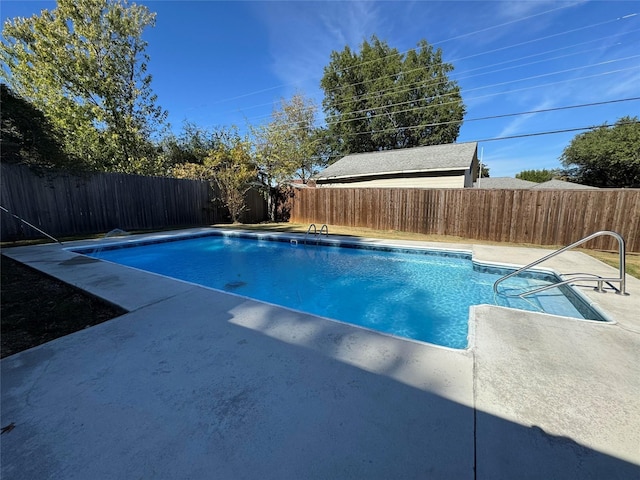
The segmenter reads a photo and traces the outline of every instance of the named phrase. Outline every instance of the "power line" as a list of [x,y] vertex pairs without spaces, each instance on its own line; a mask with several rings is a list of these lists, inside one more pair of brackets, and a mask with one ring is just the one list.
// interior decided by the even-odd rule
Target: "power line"
[[602,22],[577,28],[558,33],[519,43],[508,46],[482,52],[478,54],[471,55],[454,60],[456,61],[465,60],[492,53],[494,53],[519,46],[525,45],[537,42],[537,41],[546,40],[571,33],[596,27],[633,17],[638,14],[634,13],[633,14]]
[[[597,74],[574,78],[538,85],[507,91],[498,92],[490,94],[467,98],[466,101],[480,99],[500,95],[512,93],[574,81],[617,73],[622,71],[640,69],[640,66],[604,72]],[[408,109],[363,116],[352,118],[341,119],[336,121],[326,121],[326,125],[334,125],[356,121],[370,119],[389,114],[407,113],[413,111],[435,108],[451,104],[457,104],[459,100],[453,100],[449,102],[440,102],[436,104],[431,104],[419,107],[413,107]],[[406,105],[417,102],[417,99],[393,104],[379,106],[351,112],[348,114],[359,114],[368,112],[372,110],[388,108],[398,106]],[[490,85],[467,90],[467,92],[505,85],[534,78],[551,75],[550,73],[549,74]],[[444,97],[454,95],[450,93],[438,96],[434,98],[440,99]],[[336,118],[341,115],[334,115],[326,117],[327,119]],[[554,73],[564,73],[567,71],[562,71]]]
[[[634,55],[624,58],[609,60],[593,64],[531,76],[513,80],[487,85],[465,90],[466,93],[489,88],[497,87],[544,77],[605,65],[616,62],[623,61],[640,57],[640,55]],[[339,113],[327,116],[325,119],[326,124],[330,125],[372,118],[390,113],[396,114],[427,109],[449,104],[457,103],[457,99],[456,101],[419,106],[415,106],[408,109],[363,116],[354,118],[342,119],[338,119],[345,113]],[[367,113],[374,110],[413,104],[432,99],[441,98],[458,94],[458,91],[430,97],[424,97],[385,105],[373,106],[364,109],[348,112],[349,115]],[[428,83],[424,85],[425,87],[436,86],[440,83],[447,83],[447,81],[432,83]],[[592,78],[592,75],[565,80],[570,81],[580,80],[586,78]],[[402,90],[391,92],[396,94],[410,91],[414,88],[409,88]],[[253,117],[249,120],[268,118],[272,116],[271,114],[258,117]],[[620,69],[610,72],[605,72],[596,76],[623,71],[628,69]],[[556,83],[539,85],[540,87],[552,85]],[[474,100],[482,97],[473,97],[466,100]],[[352,101],[363,100],[357,98]],[[335,118],[339,120],[334,121],[330,121]],[[525,88],[537,88],[537,86]],[[385,93],[383,89],[380,93]],[[376,93],[372,91],[372,96]],[[639,67],[630,67],[633,69]],[[348,103],[347,101],[341,103]]]
[[629,122],[619,122],[614,125],[605,125],[597,126],[581,127],[548,131],[523,134],[500,137],[496,137],[485,139],[471,140],[468,142],[476,142],[478,143],[513,139],[547,135],[553,134],[574,132],[578,131],[593,130],[600,128],[611,128],[620,125],[640,124],[640,121],[633,121]]
[[459,122],[453,121],[432,123],[378,130],[374,130],[363,132],[344,133],[343,135],[351,136],[368,135],[378,133],[389,133],[401,130],[409,130],[456,123],[460,123],[476,121],[481,121],[509,117],[542,113],[572,109],[604,105],[607,104],[617,103],[640,100],[640,97],[632,97],[630,98],[584,104],[550,108],[530,111],[496,115],[465,120]]
[[[526,115],[528,115],[573,109],[598,106],[617,103],[640,100],[640,97],[633,97],[629,98],[583,104],[566,106],[532,110],[528,111],[495,115],[465,119],[462,122],[458,121],[439,122],[421,125],[420,127],[428,127],[445,125],[459,123],[465,123],[477,121],[481,121],[512,117]],[[402,130],[402,127],[397,128]]]
[[[518,81],[522,81],[560,73],[564,73],[584,68],[588,68],[618,61],[621,61],[636,58],[640,55],[634,55],[625,58],[610,60],[594,64],[586,65],[579,67],[538,75],[503,83],[503,84],[514,83]],[[447,79],[434,82],[429,82],[424,84],[425,87],[448,83],[453,80],[447,78]],[[385,93],[385,89],[360,96],[355,96],[354,101],[360,100],[369,95],[375,96],[376,94]],[[472,78],[475,76],[484,75],[498,72],[503,70],[496,70],[498,71],[487,72],[480,74],[463,77],[465,79]],[[478,87],[473,90],[502,85],[500,83],[482,87]],[[509,69],[530,65],[528,63],[520,66],[509,67]],[[408,89],[406,90],[400,90],[393,93],[401,93],[412,89]],[[336,103],[339,105],[350,103],[350,101]],[[418,82],[409,85],[420,85],[424,82]],[[547,59],[535,63],[557,59],[557,58]],[[388,91],[392,91],[391,87]],[[466,90],[467,92],[472,90]]]
[[525,115],[540,113],[544,113],[578,108],[598,106],[617,103],[640,100],[640,97],[631,97],[629,98],[612,100],[599,102],[595,102],[584,104],[566,106],[549,108],[515,113],[494,115],[493,116],[481,117],[470,119],[465,119],[464,122],[494,119]]
[[[542,74],[527,77],[474,88],[465,90],[465,93],[471,92],[484,89],[502,86],[524,81],[575,71],[630,59],[640,57],[640,55],[635,55],[626,58],[611,60],[594,64]],[[427,97],[420,99],[415,99],[386,105],[374,106],[348,113],[351,114],[356,114],[369,112],[373,110],[417,103],[423,100],[428,100],[432,97]],[[422,107],[414,107],[409,110],[405,110],[391,113],[404,113],[409,111],[432,107],[432,105],[427,105]],[[458,91],[436,96],[435,98],[441,98],[445,96],[459,95]],[[345,114],[340,113],[327,116],[327,119],[337,118]],[[336,122],[327,121],[327,124],[341,123],[340,121]],[[379,115],[370,115],[365,118],[372,118]],[[360,117],[357,119],[362,119],[366,117]],[[442,106],[442,103],[437,104]]]
[[[461,121],[453,121],[437,122],[401,127],[397,127],[380,130],[374,130],[362,132],[343,132],[342,135],[349,136],[353,136],[368,135],[378,133],[389,133],[401,130],[407,130],[440,126],[460,123],[464,123],[490,120],[520,116],[525,115],[529,115],[574,109],[592,107],[640,100],[640,97],[631,97],[627,98],[573,105],[532,110],[521,112],[510,113],[465,119]],[[277,127],[284,129],[288,126],[296,124],[285,124]],[[298,130],[295,127],[292,131]]]
[[[535,14],[534,14],[514,20],[475,31],[463,34],[433,43],[432,46],[434,46],[451,41],[485,32],[491,30],[509,25],[557,11],[574,6],[575,5],[567,5]],[[359,63],[355,65],[339,70],[344,72],[356,67],[382,60],[399,55],[403,55],[413,50],[413,48],[402,52],[397,52],[375,59]]]
[[[446,63],[460,62],[459,61],[477,57],[517,47],[560,36],[595,27],[604,25],[635,16],[635,12],[634,14],[581,27],[553,34],[499,48],[486,51],[452,60]],[[350,84],[343,86],[336,87],[336,89],[330,90],[324,93],[327,94],[342,89],[370,82],[368,81],[363,81]],[[366,62],[362,62],[348,68],[354,68],[375,61],[383,59],[389,56],[384,57]]]
[[[475,57],[499,51],[550,38],[585,29],[592,28],[606,24],[630,18],[637,15],[635,12],[624,16],[571,30],[540,38],[488,51],[454,60],[452,62]],[[572,5],[568,5],[536,14],[531,15],[508,22],[461,35],[437,42],[431,44],[432,46],[480,33],[493,29],[498,28],[556,11],[571,7]],[[295,82],[267,88],[228,98],[215,101],[212,105],[250,96],[288,86],[295,85]],[[399,52],[388,56],[366,62],[361,62],[350,67],[351,68],[392,56],[400,54]],[[416,49],[413,48],[401,53],[403,54]]]
[[[413,83],[403,85],[397,84],[386,89],[377,90],[360,95],[356,95],[350,99],[331,104],[332,108],[358,101],[366,100],[384,94],[397,94],[409,92],[415,89],[414,87],[419,86],[424,88],[431,87],[435,87],[463,79],[465,80],[476,77],[493,74],[536,64],[588,53],[597,50],[601,50],[608,47],[599,46],[601,47],[581,51],[517,65],[491,71],[453,78],[447,78],[442,80],[430,81],[421,80]],[[494,66],[515,61],[514,59],[509,62],[500,62],[494,65],[479,67],[475,69],[468,70],[468,72],[485,69]],[[585,65],[576,68],[576,69],[593,67],[607,62],[603,62],[599,64]],[[567,72],[571,70],[561,70],[556,72],[552,72],[544,75],[549,75]],[[514,80],[511,82],[522,81],[535,78],[535,75],[518,80]],[[481,88],[488,88],[494,86],[498,86],[501,84],[493,84]],[[402,74],[418,70],[414,69],[404,72],[399,72]],[[271,115],[265,115],[257,118],[266,118]],[[635,57],[628,57],[622,60]]]
[[[491,30],[522,21],[550,13],[574,6],[572,5],[568,5],[560,7],[536,14],[531,15],[505,23],[489,27],[473,32],[471,32],[444,40],[437,42],[431,45],[436,45],[457,39]],[[251,92],[237,96],[219,100],[212,103],[213,105],[237,99],[255,95],[287,86],[295,85],[295,83],[288,83],[290,84],[285,84]],[[414,49],[413,48],[403,52],[399,52],[388,56],[384,58],[401,54],[405,54]],[[365,64],[366,62],[362,62],[349,68],[351,68]]]
[[[412,84],[402,85],[395,85],[387,89],[376,90],[332,105],[337,106],[347,104],[353,101],[363,100],[369,97],[373,97],[380,94],[391,92],[396,94],[411,91],[411,86],[422,85],[426,87],[463,79],[468,79],[478,76],[496,73],[510,69],[519,68],[533,64],[556,60],[597,50],[609,48],[601,45],[600,47],[541,60],[534,62],[530,62],[487,72],[439,81],[429,82],[419,81]],[[520,60],[531,58],[595,42],[599,42],[614,37],[618,37],[622,34],[617,34],[598,38],[568,46],[526,56],[476,68],[460,72],[453,72],[460,74],[476,71],[510,63]],[[271,114],[250,117],[247,121],[264,119],[271,117]],[[273,105],[274,101],[243,108],[243,110],[260,107],[268,105]],[[400,73],[405,73],[412,72],[426,67],[421,67],[418,69],[413,69]],[[640,28],[623,33],[627,34],[640,31]],[[583,67],[588,68],[589,64]],[[365,109],[358,112],[366,111]]]
[[[531,43],[564,35],[574,32],[609,24],[638,15],[634,13],[633,14],[573,29],[519,43],[459,58],[453,61],[459,61],[513,48]],[[599,66],[610,63],[626,60],[637,57],[637,55],[620,59],[615,59],[608,61],[576,68],[541,74],[501,83],[477,87],[469,90],[465,90],[465,93],[478,90],[501,86],[522,81],[531,80],[557,74],[578,70],[581,68],[587,68]],[[593,75],[585,76],[578,78],[570,79],[539,85],[512,90],[508,92],[499,92],[491,94],[473,97],[465,100],[472,101],[478,99],[513,93],[525,90],[547,87],[553,85],[590,78],[621,72],[627,70],[634,70],[633,68],[615,70]],[[487,65],[467,71],[468,72],[491,68],[501,64],[517,62],[524,59],[538,56],[555,51],[564,50],[580,45],[586,44],[598,41],[598,39],[594,39],[585,42],[581,42],[573,46],[554,49],[549,52],[539,53],[513,59],[487,66]],[[407,88],[400,86],[395,86],[391,88],[369,93],[369,96],[392,91],[395,93],[400,93],[405,90],[397,90],[400,88]],[[406,113],[420,109],[431,108],[430,106],[424,106],[422,107],[415,107],[391,113]],[[530,62],[523,65],[515,65],[506,69],[520,68],[533,63],[539,63],[554,60],[553,58],[534,62]],[[250,93],[214,102],[217,104],[226,101],[251,96],[253,93]],[[362,118],[341,120],[337,122],[327,122],[328,126],[335,123],[346,123],[350,121],[356,121],[364,119]],[[461,36],[465,36],[506,25],[502,24],[473,32]],[[507,23],[513,23],[525,20],[529,18],[541,15],[549,12],[542,13],[519,19]],[[411,104],[413,102],[400,102],[396,104],[387,105],[382,107],[391,107]],[[469,78],[480,75],[484,75],[505,70],[501,69],[461,78]],[[621,32],[620,34],[603,37],[601,40],[607,39],[616,36],[627,34],[638,30],[632,30],[629,32]],[[272,87],[260,90],[255,93],[260,93],[277,89],[284,85],[276,87]],[[554,59],[578,54],[581,52],[568,54]],[[349,113],[364,113],[369,109]],[[326,120],[337,117],[335,116],[329,116]],[[273,101],[263,105],[273,104]],[[298,123],[293,123],[286,126],[295,125]],[[450,40],[461,37],[452,37]],[[432,44],[436,45],[445,41]],[[469,121],[475,121],[475,119],[470,119]],[[446,102],[439,105],[446,105]],[[348,86],[344,86],[340,88],[345,88]],[[415,82],[418,84],[422,82]],[[408,73],[408,71],[402,73]]]
[[[627,125],[640,124],[640,121],[629,121],[627,122],[616,122],[616,124],[610,125],[591,126],[585,127],[578,127],[566,129],[551,130],[540,132],[536,132],[514,135],[481,139],[467,140],[463,143],[479,143],[497,141],[508,140],[540,136],[563,133],[568,133],[581,131],[594,130],[601,128],[611,128],[622,125]],[[337,158],[342,155],[330,155],[329,159]]]

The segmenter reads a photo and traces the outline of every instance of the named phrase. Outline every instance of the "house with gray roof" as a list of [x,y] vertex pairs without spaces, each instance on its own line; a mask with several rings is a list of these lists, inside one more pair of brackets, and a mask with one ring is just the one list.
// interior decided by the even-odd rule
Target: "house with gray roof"
[[347,155],[331,165],[314,177],[317,187],[340,187],[347,188],[362,187],[385,188],[459,188],[472,187],[478,172],[477,142],[449,144],[370,152]]

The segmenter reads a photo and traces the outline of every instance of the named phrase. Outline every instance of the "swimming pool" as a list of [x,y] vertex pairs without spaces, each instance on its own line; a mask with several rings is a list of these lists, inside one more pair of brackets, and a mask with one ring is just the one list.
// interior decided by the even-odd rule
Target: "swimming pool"
[[[306,245],[286,237],[261,236],[246,234],[229,235],[213,232],[208,234],[186,237],[169,237],[159,241],[128,242],[89,249],[74,249],[78,253],[298,310],[403,337],[458,349],[467,347],[469,309],[471,305],[488,304],[594,320],[605,320],[600,314],[588,306],[581,296],[568,287],[551,289],[525,300],[494,295],[492,285],[499,277],[511,271],[501,267],[474,263],[469,252],[383,246],[359,242],[341,242],[337,245]],[[557,279],[553,274],[529,271],[525,276],[514,277],[504,285],[509,292],[547,284]]]

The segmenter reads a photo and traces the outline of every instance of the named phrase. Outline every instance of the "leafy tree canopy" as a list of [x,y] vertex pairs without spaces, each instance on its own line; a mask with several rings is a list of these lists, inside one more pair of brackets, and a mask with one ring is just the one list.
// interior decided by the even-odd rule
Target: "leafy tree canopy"
[[537,170],[533,169],[531,170],[524,170],[521,172],[516,174],[515,177],[519,179],[533,182],[540,183],[548,181],[558,177],[560,175],[558,170],[553,170],[541,169]]
[[454,69],[451,64],[443,62],[441,49],[436,50],[424,40],[420,41],[416,48],[402,54],[374,35],[370,41],[363,41],[359,52],[352,51],[348,46],[341,52],[332,51],[329,64],[325,67],[321,85],[325,93],[323,103],[329,135],[336,155],[388,149],[451,143],[457,139],[465,111],[459,87],[456,82],[449,79],[448,74]]
[[282,99],[279,106],[272,113],[272,120],[267,124],[252,128],[257,157],[261,171],[268,185],[274,187],[282,182],[298,178],[305,183],[317,171],[317,167],[323,165],[323,161],[320,155],[320,138],[318,138],[318,129],[315,125],[317,108],[314,102],[300,93],[296,93],[290,100]]
[[1,113],[0,152],[2,162],[11,163],[17,163],[46,168],[69,168],[68,158],[64,153],[52,130],[52,126],[43,113],[28,102],[17,96],[5,84],[0,84],[0,109]]
[[191,137],[191,145],[196,144],[204,146],[203,150],[193,149],[191,160],[174,166],[173,175],[178,178],[185,178],[205,180],[216,186],[217,200],[227,207],[234,223],[238,222],[242,213],[246,210],[245,194],[257,181],[258,170],[251,151],[251,144],[248,139],[241,136],[233,126],[229,129],[219,129],[213,132],[208,132],[202,129],[190,130],[196,135]]
[[166,115],[156,104],[156,98],[151,91],[151,76],[147,74],[146,42],[141,39],[144,28],[154,25],[155,17],[145,6],[130,5],[124,0],[58,0],[56,8],[28,18],[18,18],[5,22],[0,50],[3,66],[0,75],[17,94],[30,102],[47,116],[67,153],[90,169],[139,173],[155,173],[154,153],[150,137]]
[[564,150],[561,157],[562,164],[567,168],[566,173],[572,181],[588,185],[600,187],[640,187],[640,122],[638,117],[621,117],[612,127],[605,124],[590,131],[577,135]]
[[256,157],[263,182],[270,220],[275,222],[286,198],[286,189],[281,188],[284,182],[299,179],[306,184],[312,175],[317,173],[319,167],[326,165],[325,139],[322,135],[324,130],[315,126],[317,107],[313,100],[306,97],[301,93],[297,93],[290,99],[281,99],[280,104],[273,110],[270,122],[256,127],[251,127]]
[[221,142],[224,135],[218,130],[210,130],[199,126],[194,123],[186,121],[183,125],[181,132],[177,135],[170,132],[166,134],[160,143],[161,156],[163,157],[163,163],[170,166],[174,166],[188,163],[191,164],[203,164],[208,156],[209,152],[217,148]]

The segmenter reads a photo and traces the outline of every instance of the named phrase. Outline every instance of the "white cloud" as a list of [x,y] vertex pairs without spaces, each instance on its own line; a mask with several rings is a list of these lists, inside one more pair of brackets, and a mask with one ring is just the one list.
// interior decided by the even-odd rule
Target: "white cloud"
[[612,97],[619,97],[640,96],[640,66],[632,70],[625,72],[621,72],[607,82],[606,89],[607,93]]
[[269,33],[269,51],[272,58],[272,72],[287,85],[289,91],[300,90],[320,99],[319,82],[323,72],[323,67],[329,63],[331,50],[341,50],[347,45],[356,50],[364,39],[378,32],[381,22],[378,5],[372,2],[328,2],[324,3],[308,2],[280,2],[260,5],[263,21]]
[[529,1],[514,0],[510,1],[496,2],[497,7],[498,17],[506,21],[528,17],[540,14],[544,12],[557,11],[579,5],[587,0],[570,2],[559,2],[555,0],[545,0]]

